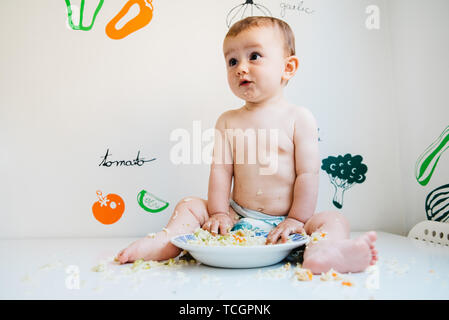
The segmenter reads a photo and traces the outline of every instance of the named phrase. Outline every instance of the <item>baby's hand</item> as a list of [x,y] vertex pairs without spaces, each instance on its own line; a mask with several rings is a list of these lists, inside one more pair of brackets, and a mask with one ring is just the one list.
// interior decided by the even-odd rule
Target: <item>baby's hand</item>
[[227,234],[229,230],[233,227],[233,221],[229,216],[228,214],[224,213],[215,213],[203,224],[202,229],[206,230],[215,235],[220,231],[220,234],[225,235]]
[[304,232],[304,223],[301,222],[293,218],[287,218],[282,222],[268,234],[266,244],[276,244],[280,237],[284,244],[288,239],[289,235],[293,233],[300,233]]

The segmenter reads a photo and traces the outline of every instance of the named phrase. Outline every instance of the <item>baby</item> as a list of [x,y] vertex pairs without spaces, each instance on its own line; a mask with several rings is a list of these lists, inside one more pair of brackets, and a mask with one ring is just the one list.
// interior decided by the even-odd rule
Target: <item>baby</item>
[[[317,124],[311,112],[305,108],[287,102],[282,92],[287,83],[295,74],[300,63],[295,54],[295,42],[293,32],[283,20],[269,17],[249,17],[234,24],[229,30],[224,40],[223,47],[229,85],[233,93],[246,102],[241,108],[224,112],[217,121],[207,200],[195,197],[184,198],[177,204],[167,225],[162,231],[138,240],[119,253],[117,258],[120,263],[132,262],[141,258],[148,260],[164,260],[178,256],[181,250],[169,242],[171,238],[180,234],[190,233],[200,227],[215,234],[226,234],[230,229],[249,228],[269,231],[266,244],[285,242],[292,233],[318,234],[319,241],[310,241],[304,252],[302,268],[310,269],[315,275],[332,269],[342,273],[362,271],[377,261],[377,252],[375,248],[376,232],[368,232],[355,239],[349,237],[349,223],[343,215],[333,211],[315,213],[317,199],[320,161],[319,157]],[[266,155],[255,160],[251,150]],[[242,143],[242,135],[249,141],[246,145]],[[232,178],[234,183],[231,192]]]

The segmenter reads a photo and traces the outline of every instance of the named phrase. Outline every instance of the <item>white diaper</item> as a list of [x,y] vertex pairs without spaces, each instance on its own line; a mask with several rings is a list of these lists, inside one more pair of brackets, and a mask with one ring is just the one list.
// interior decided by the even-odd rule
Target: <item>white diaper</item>
[[230,205],[234,210],[240,217],[239,221],[235,224],[232,230],[247,229],[256,231],[260,231],[269,232],[276,227],[280,223],[285,220],[286,216],[273,216],[266,214],[250,209],[245,208],[236,203],[233,199],[230,199]]

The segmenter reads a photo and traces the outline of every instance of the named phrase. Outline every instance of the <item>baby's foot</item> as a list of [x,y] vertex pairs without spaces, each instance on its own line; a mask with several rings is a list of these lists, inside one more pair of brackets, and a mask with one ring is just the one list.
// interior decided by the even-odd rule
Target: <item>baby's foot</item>
[[164,233],[166,232],[159,232],[157,234],[140,239],[134,242],[128,247],[120,251],[117,256],[117,260],[122,264],[135,261],[140,259],[144,259],[145,261],[152,260],[160,261],[175,257],[182,251],[170,243],[168,237]]
[[374,244],[377,238],[376,232],[370,231],[355,239],[348,239],[335,242],[325,241],[312,245],[306,250],[304,258],[303,268],[309,269],[315,274],[326,272],[332,268],[337,271],[342,273],[353,272],[360,272],[364,270],[370,265],[374,265],[378,259],[376,250]]

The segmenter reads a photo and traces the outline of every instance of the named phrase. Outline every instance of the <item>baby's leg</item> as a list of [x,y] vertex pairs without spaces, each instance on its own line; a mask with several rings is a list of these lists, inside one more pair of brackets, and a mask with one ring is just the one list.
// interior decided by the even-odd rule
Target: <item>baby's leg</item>
[[182,250],[170,243],[170,239],[178,235],[192,232],[203,224],[209,217],[207,209],[207,201],[199,198],[190,197],[192,198],[185,198],[177,204],[171,217],[166,227],[161,231],[155,234],[147,236],[132,243],[128,248],[124,249],[118,254],[117,258],[120,263],[132,262],[139,259],[160,261],[176,257]]
[[315,274],[326,272],[332,268],[337,271],[342,273],[351,272],[360,272],[366,269],[370,265],[376,264],[377,258],[377,252],[374,246],[377,237],[375,232],[368,232],[355,239],[350,239],[349,234],[350,229],[348,221],[344,216],[337,212],[324,212],[315,214],[307,222],[305,226],[305,230],[307,234],[313,234],[314,232],[325,233],[324,239],[309,243],[304,253],[304,258],[303,267],[309,269]]

